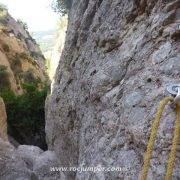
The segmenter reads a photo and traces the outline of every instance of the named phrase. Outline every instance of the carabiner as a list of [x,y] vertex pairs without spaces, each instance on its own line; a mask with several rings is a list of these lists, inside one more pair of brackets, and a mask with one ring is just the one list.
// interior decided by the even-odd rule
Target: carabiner
[[166,90],[167,88],[167,90],[171,95],[175,95],[174,101],[175,103],[180,102],[180,84],[173,84],[171,85],[167,85]]

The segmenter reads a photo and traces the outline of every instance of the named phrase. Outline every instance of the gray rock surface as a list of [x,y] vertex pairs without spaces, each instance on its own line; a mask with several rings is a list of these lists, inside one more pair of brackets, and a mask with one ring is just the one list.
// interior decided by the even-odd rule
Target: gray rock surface
[[27,145],[22,145],[18,146],[18,147],[16,151],[17,155],[23,159],[26,163],[28,167],[28,168],[32,170],[33,168],[33,164],[35,160],[39,157],[42,152],[43,154],[43,149],[42,151],[39,147]]
[[19,180],[17,179],[31,180],[31,176],[32,178],[34,175],[34,173],[30,170],[28,169],[26,164],[15,152],[15,150],[13,146],[7,142],[4,142],[1,138],[0,141],[0,179],[3,180]]
[[45,151],[47,152],[42,153],[39,157],[35,159],[33,166],[33,170],[37,175],[39,180],[45,180],[43,179],[52,180],[61,179],[61,172],[59,172],[51,171],[51,168],[56,167],[58,167],[58,163],[56,154],[54,152],[50,151]]
[[[58,157],[60,166],[80,166],[83,164],[86,166],[125,167],[130,168],[121,173],[115,172],[102,172],[97,173],[89,172],[80,173],[70,172],[65,173],[65,179],[102,179],[138,179],[143,163],[143,156],[145,152],[150,132],[151,126],[159,101],[166,95],[165,90],[166,85],[170,83],[176,83],[180,81],[179,54],[179,0],[166,1],[156,0],[131,0],[127,1],[117,0],[110,1],[106,0],[74,0],[70,14],[65,47],[56,73],[56,77],[52,93],[47,100],[46,107],[46,130],[49,149],[55,151]],[[165,173],[168,155],[171,144],[175,115],[172,108],[168,107],[164,115],[162,124],[160,128],[156,145],[149,173],[149,179],[163,179]],[[180,178],[180,160],[178,157],[173,178],[175,180]]]
[[20,145],[17,149],[8,142],[3,141],[0,137],[0,179],[3,180],[57,180],[61,179],[63,173],[59,172],[55,172],[51,171],[51,167],[58,167],[57,159],[55,153],[51,151],[48,151],[44,152],[39,148],[34,146]]

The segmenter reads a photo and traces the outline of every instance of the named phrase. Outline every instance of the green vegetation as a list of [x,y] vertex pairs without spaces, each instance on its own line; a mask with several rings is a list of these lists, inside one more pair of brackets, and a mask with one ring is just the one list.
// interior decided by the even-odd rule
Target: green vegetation
[[[23,84],[22,86],[25,92],[24,94],[20,95],[16,95],[10,90],[2,91],[0,94],[1,97],[3,97],[6,106],[6,110],[8,115],[8,133],[15,138],[18,142],[28,144],[28,142],[26,142],[27,138],[32,139],[31,145],[32,144],[36,142],[32,140],[38,135],[41,136],[43,131],[44,135],[43,133],[42,139],[45,135],[44,129],[45,123],[45,116],[44,111],[45,101],[48,91],[48,86],[44,86],[44,87],[40,92],[38,89],[38,84],[36,83],[32,83],[30,84]],[[44,142],[41,146],[41,148],[45,149],[46,147],[45,139],[44,138]]]
[[4,100],[6,106],[6,110],[8,115],[8,133],[18,141],[18,143],[35,145],[41,147],[42,149],[46,149],[45,132],[45,118],[44,111],[45,101],[48,91],[49,87],[43,82],[38,78],[34,76],[34,70],[29,68],[29,70],[25,72],[22,71],[22,59],[27,59],[28,54],[22,53],[10,57],[10,64],[11,68],[15,75],[16,81],[20,88],[22,88],[24,93],[21,95],[16,95],[11,89],[11,85],[9,79],[9,74],[7,71],[7,67],[2,65],[0,67],[0,95]]
[[16,77],[18,77],[22,71],[22,63],[20,58],[18,54],[16,54],[12,59],[12,61],[10,65],[12,70],[13,70],[14,73]]
[[8,14],[7,7],[1,3],[0,4],[0,20],[5,18],[7,15]]
[[72,5],[72,1],[74,0],[54,0],[53,4],[52,5],[52,6],[56,13],[57,12],[59,13],[63,16],[68,13],[68,12],[70,9]]
[[8,59],[12,60],[11,61],[10,66],[15,76],[16,81],[19,81],[27,83],[33,83],[37,81],[37,78],[35,77],[33,69],[29,68],[26,72],[23,72],[22,61],[27,61],[35,66],[37,65],[36,61],[33,59],[32,59],[30,55],[26,53],[16,53],[16,55],[14,55]]
[[3,32],[5,32],[7,28],[4,23],[6,21],[4,21],[6,18],[8,14],[7,7],[1,3],[0,4],[0,33]]
[[5,4],[0,3],[0,11],[7,10],[7,6],[3,5]]
[[9,73],[7,71],[7,67],[3,65],[0,65],[0,91],[3,91],[5,89],[10,88],[9,75]]
[[8,44],[3,44],[2,47],[5,52],[10,52],[10,48]]
[[31,56],[24,52],[21,53],[20,54],[19,52],[18,57],[22,59],[27,59],[27,61],[30,57]]
[[36,77],[35,77],[32,69],[29,69],[29,70],[25,72],[22,74],[22,78],[24,79],[24,82],[29,83],[33,83],[37,81]]

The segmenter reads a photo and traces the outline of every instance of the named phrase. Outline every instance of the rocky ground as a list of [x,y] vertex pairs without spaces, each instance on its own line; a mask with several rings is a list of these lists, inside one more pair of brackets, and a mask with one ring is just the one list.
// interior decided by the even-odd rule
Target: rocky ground
[[[51,172],[51,167],[58,166],[57,157],[54,151],[44,151],[39,148],[39,147],[27,145],[22,145],[16,144],[12,137],[8,138],[7,131],[7,117],[4,103],[2,99],[0,99],[0,179],[3,180],[50,180],[61,179],[61,177],[62,173],[58,172]],[[15,147],[12,143],[16,145],[18,147]],[[11,143],[9,141],[10,139]]]
[[61,179],[61,175],[59,172],[55,173],[50,171],[50,167],[58,166],[57,165],[57,158],[54,152],[52,151],[43,151],[39,148],[35,146],[20,145],[18,148],[14,148],[10,143],[6,141],[7,142],[3,141],[0,137],[0,179],[3,180],[52,180]]

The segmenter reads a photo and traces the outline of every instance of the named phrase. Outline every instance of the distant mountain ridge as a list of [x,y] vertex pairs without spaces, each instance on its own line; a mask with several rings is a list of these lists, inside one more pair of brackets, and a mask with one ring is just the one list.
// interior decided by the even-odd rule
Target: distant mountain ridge
[[32,32],[32,35],[35,40],[36,38],[36,40],[40,47],[44,55],[46,56],[47,53],[53,50],[57,36],[57,30],[55,29],[53,30],[44,31],[40,31]]

